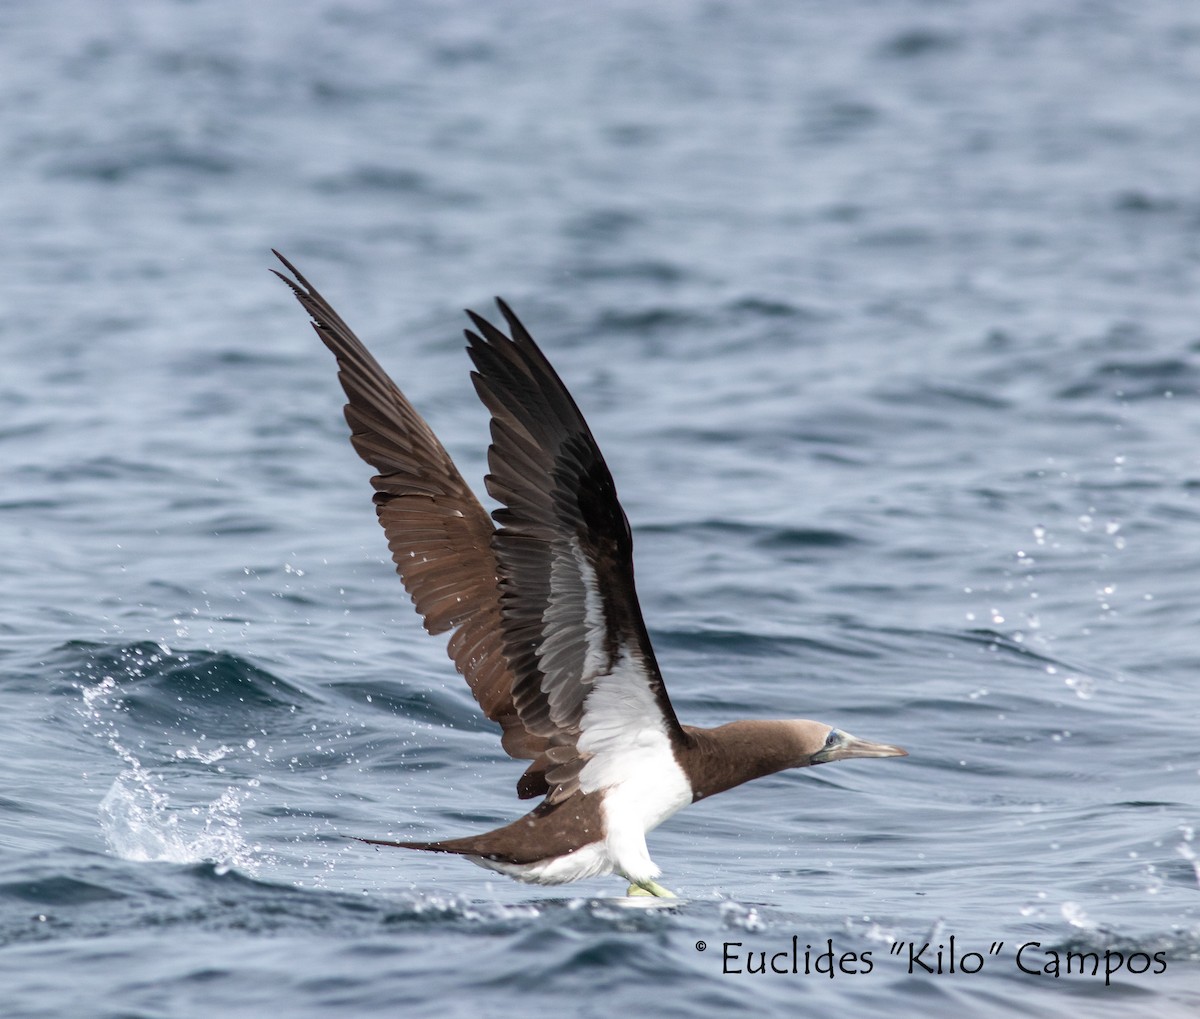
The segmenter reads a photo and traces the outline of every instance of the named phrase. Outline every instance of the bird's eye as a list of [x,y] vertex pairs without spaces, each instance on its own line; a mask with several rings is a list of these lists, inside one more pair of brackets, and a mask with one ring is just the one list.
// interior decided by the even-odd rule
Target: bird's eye
[[825,742],[826,747],[832,746],[838,742],[840,733],[835,729],[829,733]]

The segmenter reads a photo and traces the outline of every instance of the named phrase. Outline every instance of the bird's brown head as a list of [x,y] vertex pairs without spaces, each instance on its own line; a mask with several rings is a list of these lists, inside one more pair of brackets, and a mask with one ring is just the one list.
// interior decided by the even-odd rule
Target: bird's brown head
[[899,747],[859,739],[823,723],[809,720],[747,720],[728,723],[715,729],[685,728],[693,743],[683,753],[683,763],[697,799],[713,795],[757,778],[786,770],[857,757],[906,756],[907,752]]
[[799,740],[807,755],[804,764],[813,765],[857,758],[874,758],[907,756],[907,751],[897,746],[873,742],[856,737],[844,731],[822,723],[805,720],[795,720],[792,724]]

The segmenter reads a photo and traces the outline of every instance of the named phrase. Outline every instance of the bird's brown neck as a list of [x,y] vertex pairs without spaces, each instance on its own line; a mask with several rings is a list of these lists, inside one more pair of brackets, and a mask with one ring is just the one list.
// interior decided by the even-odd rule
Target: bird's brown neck
[[789,723],[780,721],[737,721],[711,729],[683,726],[691,741],[689,746],[676,748],[676,757],[691,783],[695,800],[714,795],[754,779],[808,763],[809,754],[797,737]]

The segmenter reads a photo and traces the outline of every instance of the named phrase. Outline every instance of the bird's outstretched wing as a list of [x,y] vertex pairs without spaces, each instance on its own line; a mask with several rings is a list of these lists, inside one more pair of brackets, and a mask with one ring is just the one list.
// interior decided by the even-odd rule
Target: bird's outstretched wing
[[[348,399],[345,410],[354,449],[379,472],[372,480],[376,508],[398,572],[430,634],[453,631],[447,650],[486,715],[502,726],[502,746],[514,758],[534,760],[533,775],[545,771],[537,759],[549,748],[546,736],[533,734],[522,722],[512,702],[513,676],[504,654],[498,595],[497,567],[491,543],[496,528],[431,429],[339,315],[293,265],[275,251],[293,279],[277,272],[312,318],[315,331],[338,360],[339,379]],[[540,795],[536,779],[529,778],[517,786],[524,796]]]
[[620,779],[618,771],[635,765],[640,747],[689,744],[668,697],[639,608],[634,582],[631,533],[609,470],[587,425],[561,380],[508,305],[497,299],[511,336],[469,311],[475,331],[466,330],[477,392],[492,414],[487,491],[503,506],[492,514],[500,526],[491,539],[500,578],[500,608],[506,658],[513,673],[512,702],[528,733],[548,740],[547,807],[582,787],[586,793]]
[[453,631],[447,650],[486,715],[501,725],[503,746],[511,756],[532,761],[517,785],[522,799],[545,795],[548,810],[582,788],[587,793],[619,779],[623,769],[637,768],[642,750],[691,743],[671,707],[642,618],[634,586],[631,533],[607,467],[585,421],[557,374],[507,305],[498,300],[512,337],[469,311],[477,332],[467,331],[477,391],[493,416],[487,490],[503,506],[494,513],[497,529],[430,428],[334,309],[291,263],[275,252],[293,278],[277,272],[312,318],[315,331],[337,359],[354,449],[377,470],[374,501],[398,572],[431,634]]

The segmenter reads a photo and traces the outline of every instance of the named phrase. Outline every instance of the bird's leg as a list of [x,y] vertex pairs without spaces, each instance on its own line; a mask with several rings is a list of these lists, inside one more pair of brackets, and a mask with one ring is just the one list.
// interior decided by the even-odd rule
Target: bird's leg
[[662,898],[677,898],[675,894],[650,878],[644,881],[631,883],[627,891],[627,896],[631,897],[640,896],[650,896]]

